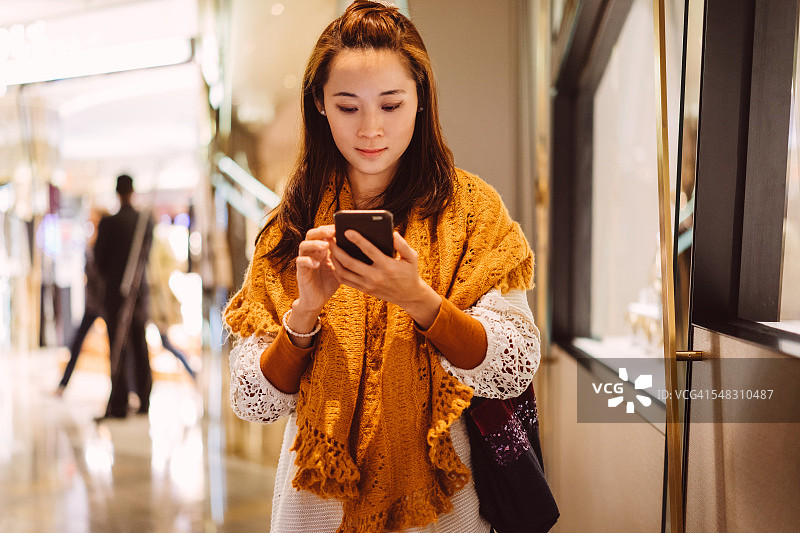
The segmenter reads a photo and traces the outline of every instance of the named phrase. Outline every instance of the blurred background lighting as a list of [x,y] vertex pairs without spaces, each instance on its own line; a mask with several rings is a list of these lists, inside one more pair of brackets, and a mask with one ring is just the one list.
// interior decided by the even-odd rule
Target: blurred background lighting
[[22,58],[5,62],[0,73],[0,85],[22,85],[31,83],[156,67],[181,64],[190,60],[193,56],[191,41],[183,37],[167,37],[143,42],[127,43],[77,51],[65,56],[57,54],[46,54],[30,59]]
[[188,229],[190,225],[190,216],[186,213],[178,213],[174,218],[173,222],[175,225],[182,226]]

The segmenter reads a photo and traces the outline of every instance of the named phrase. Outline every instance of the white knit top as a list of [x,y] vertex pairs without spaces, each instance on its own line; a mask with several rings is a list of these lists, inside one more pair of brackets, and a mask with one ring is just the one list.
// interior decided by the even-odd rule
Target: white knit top
[[[249,421],[269,423],[288,415],[276,477],[270,531],[274,533],[324,533],[337,531],[342,519],[342,507],[340,501],[320,498],[309,492],[295,490],[291,484],[295,474],[295,453],[290,450],[297,432],[295,409],[297,395],[282,393],[266,379],[260,368],[260,356],[273,339],[254,336],[239,340],[230,353],[231,385],[231,406],[238,417]],[[503,295],[496,289],[490,291],[466,312],[481,322],[487,334],[488,348],[484,361],[476,368],[467,370],[453,366],[442,356],[441,363],[445,370],[473,389],[475,396],[500,399],[512,398],[521,394],[530,383],[540,361],[540,336],[523,290],[514,290]],[[488,533],[491,527],[479,514],[479,504],[474,485],[471,481],[451,498],[454,509],[426,527],[409,530],[415,533]],[[470,446],[465,425],[460,418],[450,428],[455,450],[462,462],[471,469]]]

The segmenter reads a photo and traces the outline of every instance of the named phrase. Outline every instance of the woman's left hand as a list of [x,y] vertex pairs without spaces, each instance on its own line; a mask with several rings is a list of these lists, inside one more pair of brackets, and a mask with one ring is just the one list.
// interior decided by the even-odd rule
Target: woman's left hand
[[402,237],[398,232],[394,232],[393,241],[396,257],[389,257],[356,231],[348,230],[345,234],[348,239],[362,250],[374,263],[370,265],[352,257],[334,243],[331,247],[331,257],[337,277],[341,283],[372,296],[400,306],[424,329],[430,328],[437,315],[441,304],[441,297],[420,277],[418,269],[418,254]]

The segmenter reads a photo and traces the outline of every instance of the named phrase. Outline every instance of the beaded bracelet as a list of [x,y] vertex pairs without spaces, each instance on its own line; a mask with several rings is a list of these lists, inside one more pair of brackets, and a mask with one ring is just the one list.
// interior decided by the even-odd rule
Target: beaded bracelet
[[306,338],[311,337],[320,331],[321,327],[321,321],[319,317],[317,317],[316,326],[310,333],[303,334],[295,332],[289,327],[287,322],[288,318],[292,311],[290,308],[282,317],[282,323],[286,331],[293,336],[300,338]]

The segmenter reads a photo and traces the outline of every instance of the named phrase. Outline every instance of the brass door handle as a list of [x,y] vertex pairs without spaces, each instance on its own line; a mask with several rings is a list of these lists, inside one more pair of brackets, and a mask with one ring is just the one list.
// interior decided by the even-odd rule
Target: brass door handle
[[700,351],[676,351],[676,361],[700,361],[704,360],[704,352]]

